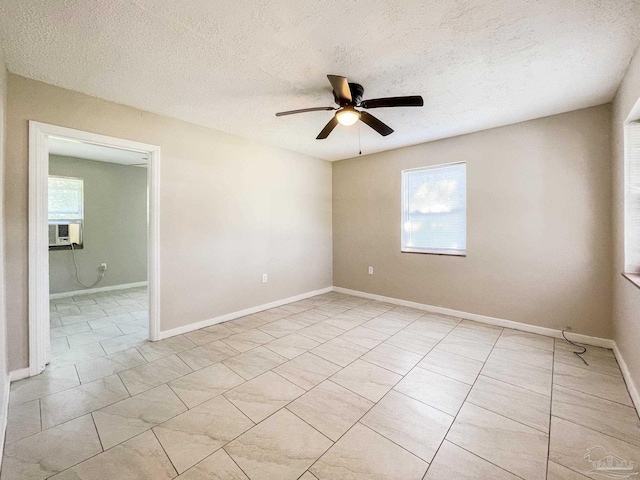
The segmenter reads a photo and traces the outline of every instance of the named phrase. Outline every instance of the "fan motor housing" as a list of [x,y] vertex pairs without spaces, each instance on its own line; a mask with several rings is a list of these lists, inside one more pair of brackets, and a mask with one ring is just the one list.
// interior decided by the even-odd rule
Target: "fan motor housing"
[[353,83],[348,83],[351,92],[352,102],[341,102],[335,92],[333,92],[335,102],[341,106],[350,105],[358,105],[362,101],[364,93],[364,89],[361,84]]
[[351,92],[352,100],[353,105],[358,105],[362,100],[364,92],[364,88],[360,84],[354,83],[349,83],[349,87]]

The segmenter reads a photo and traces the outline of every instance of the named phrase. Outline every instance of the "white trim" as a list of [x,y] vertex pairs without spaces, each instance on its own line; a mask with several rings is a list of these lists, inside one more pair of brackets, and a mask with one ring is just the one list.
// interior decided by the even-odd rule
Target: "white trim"
[[34,122],[29,122],[29,236],[29,259],[28,263],[29,275],[28,315],[29,319],[29,363],[30,375],[37,375],[44,370],[49,358],[50,341],[47,340],[49,334],[45,329],[48,323],[49,317],[48,297],[49,279],[48,247],[45,232],[46,228],[48,234],[48,208],[47,201],[48,179],[48,142],[49,136]]
[[186,333],[238,318],[256,313],[265,310],[278,307],[290,303],[333,291],[334,287],[328,287],[308,292],[280,300],[234,312],[195,323],[160,332],[160,339],[163,339]]
[[30,368],[26,367],[28,368],[24,368],[12,371],[9,374],[9,381],[12,382],[24,379],[30,377]]
[[148,281],[142,281],[144,282],[139,282],[109,286],[86,289],[76,291],[66,292],[51,294],[49,296],[50,299],[57,299],[88,294],[119,290],[123,290],[131,288],[142,287],[148,285]]
[[50,344],[49,331],[49,277],[47,188],[49,159],[49,138],[53,137],[145,153],[148,158],[149,220],[148,251],[149,307],[149,340],[154,341],[159,339],[160,312],[160,259],[159,236],[160,162],[160,147],[134,141],[87,132],[33,121],[29,121],[29,368],[29,376],[36,375],[43,371],[49,359]]
[[[561,330],[537,326],[514,321],[461,311],[389,297],[334,286],[333,290],[337,292],[403,306],[475,321],[483,323],[542,335],[557,338],[562,338]],[[571,339],[577,342],[599,347],[612,349],[616,346],[613,340],[573,333],[571,332]]]
[[149,340],[156,341],[160,339],[159,334],[161,321],[160,294],[161,290],[160,273],[160,258],[161,254],[160,241],[160,190],[161,186],[160,169],[161,165],[160,158],[160,147],[158,146],[149,151],[147,172],[149,220],[147,263],[148,264],[147,275],[149,286],[148,292],[149,298]]
[[404,246],[400,249],[402,253],[412,253],[431,254],[440,255],[455,256],[466,257],[466,249],[461,250],[459,249],[443,249],[433,248],[411,247]]
[[2,462],[8,421],[9,399],[10,393],[10,380],[8,375],[6,375],[2,386],[2,391],[0,399],[1,404],[0,405],[1,412],[0,417],[0,467],[2,466]]
[[637,411],[640,411],[640,393],[636,384],[633,379],[630,371],[626,363],[623,358],[622,354],[619,349],[618,345],[614,343],[613,351],[617,360],[628,389],[629,393]]

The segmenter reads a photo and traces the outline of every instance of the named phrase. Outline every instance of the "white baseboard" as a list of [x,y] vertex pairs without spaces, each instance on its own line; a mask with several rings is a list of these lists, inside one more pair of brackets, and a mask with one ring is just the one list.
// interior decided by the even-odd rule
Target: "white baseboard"
[[265,310],[278,307],[286,304],[291,303],[315,296],[333,291],[333,287],[327,287],[325,288],[301,294],[269,303],[234,312],[206,320],[165,331],[161,331],[159,337],[163,339],[186,333],[224,322],[259,312]]
[[623,377],[625,381],[632,400],[636,408],[636,410],[640,412],[640,393],[635,382],[632,377],[628,367],[616,343],[613,350],[621,370]]
[[147,286],[149,281],[140,282],[125,284],[117,285],[101,287],[86,289],[76,291],[50,294],[50,299],[54,299],[65,298],[74,296],[79,295],[88,294],[111,291],[120,290],[138,287]]
[[[359,297],[371,299],[401,306],[442,314],[483,323],[542,335],[557,338],[562,338],[561,330],[537,326],[514,321],[440,307],[389,297],[338,287],[334,287],[334,291]],[[571,332],[570,334],[573,341],[590,345],[610,349],[614,349],[615,343],[613,340],[579,334]]]
[[30,371],[31,370],[27,367],[28,368],[24,368],[12,371],[9,374],[9,378],[10,382],[12,382],[20,380],[27,378],[31,376]]
[[8,418],[9,399],[10,391],[10,381],[7,375],[0,386],[1,393],[0,391],[0,467],[2,466],[2,462]]

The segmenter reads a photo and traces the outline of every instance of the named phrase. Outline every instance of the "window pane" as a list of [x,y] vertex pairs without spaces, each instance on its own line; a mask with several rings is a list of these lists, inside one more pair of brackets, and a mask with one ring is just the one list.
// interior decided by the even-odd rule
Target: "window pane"
[[454,250],[463,252],[466,248],[466,163],[403,171],[403,250]]
[[49,176],[48,181],[48,197],[49,221],[64,220],[83,220],[83,180],[79,178]]

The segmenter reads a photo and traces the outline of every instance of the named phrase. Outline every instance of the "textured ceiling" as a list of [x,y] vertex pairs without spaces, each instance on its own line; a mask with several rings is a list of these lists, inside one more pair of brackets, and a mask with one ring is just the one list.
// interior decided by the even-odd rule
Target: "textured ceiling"
[[379,109],[370,111],[397,131],[385,139],[360,123],[362,153],[371,153],[610,102],[640,38],[640,0],[324,0],[308,1],[256,0],[249,2],[221,0],[50,0],[44,1],[0,0],[0,37],[10,72],[98,97],[210,127],[328,160],[352,157],[358,154],[358,127],[338,127],[327,140],[314,140],[331,115],[330,111],[275,118],[276,111],[333,104],[326,73],[342,75],[365,86],[365,98],[420,94],[426,99],[424,108]]

